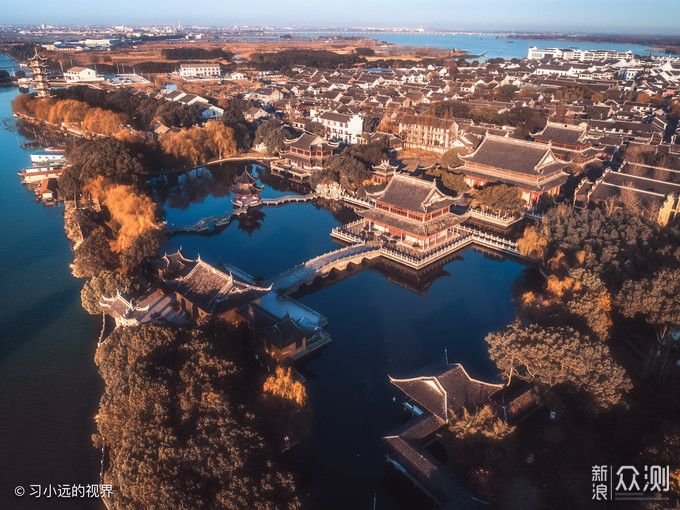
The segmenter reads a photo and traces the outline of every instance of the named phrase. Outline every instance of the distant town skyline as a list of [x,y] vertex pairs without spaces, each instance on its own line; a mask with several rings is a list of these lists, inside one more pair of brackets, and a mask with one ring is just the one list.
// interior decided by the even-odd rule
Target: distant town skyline
[[663,9],[654,9],[652,4],[640,2],[608,0],[593,1],[573,0],[568,3],[552,0],[545,0],[539,3],[527,0],[478,0],[474,2],[458,0],[426,0],[418,3],[402,0],[373,0],[369,2],[346,0],[341,3],[321,3],[308,0],[294,0],[288,3],[269,0],[261,0],[255,3],[225,3],[203,0],[189,2],[174,0],[141,2],[130,0],[120,0],[108,3],[67,0],[56,2],[45,0],[33,0],[28,9],[25,4],[14,2],[3,5],[2,24],[125,24],[132,25],[155,24],[208,25],[214,26],[237,25],[292,27],[308,26],[341,27],[425,27],[444,30],[525,31],[550,32],[556,31],[664,35],[680,34],[680,2],[667,2]]

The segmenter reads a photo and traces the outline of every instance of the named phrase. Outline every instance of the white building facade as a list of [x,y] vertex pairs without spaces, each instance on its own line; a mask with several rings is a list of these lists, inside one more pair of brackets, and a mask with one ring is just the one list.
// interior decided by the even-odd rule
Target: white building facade
[[69,83],[90,82],[99,81],[103,81],[103,77],[97,74],[96,70],[89,68],[77,67],[73,67],[69,69],[64,73],[65,82]]
[[183,78],[215,78],[221,76],[220,64],[202,63],[200,64],[180,64],[180,76]]
[[363,131],[363,118],[358,114],[351,115],[341,114],[333,112],[324,112],[313,116],[313,121],[322,124],[326,129],[326,138],[331,141],[340,141],[349,144],[358,143],[359,138]]

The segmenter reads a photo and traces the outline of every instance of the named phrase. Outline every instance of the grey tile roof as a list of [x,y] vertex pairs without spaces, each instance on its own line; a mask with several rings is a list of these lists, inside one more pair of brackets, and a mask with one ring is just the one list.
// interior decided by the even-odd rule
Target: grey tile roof
[[385,189],[372,195],[375,200],[406,210],[421,213],[435,210],[452,205],[457,201],[454,198],[446,195],[437,188],[435,182],[426,181],[406,176],[402,174],[395,174]]
[[582,141],[585,136],[586,130],[587,129],[576,126],[561,125],[549,122],[542,132],[536,133],[533,137],[557,143],[573,145],[584,145],[587,143]]
[[394,379],[390,377],[391,382],[419,404],[441,420],[448,422],[453,415],[464,407],[473,407],[485,401],[494,393],[501,389],[503,385],[486,383],[471,378],[460,364],[447,365],[442,359],[417,372],[407,379]]

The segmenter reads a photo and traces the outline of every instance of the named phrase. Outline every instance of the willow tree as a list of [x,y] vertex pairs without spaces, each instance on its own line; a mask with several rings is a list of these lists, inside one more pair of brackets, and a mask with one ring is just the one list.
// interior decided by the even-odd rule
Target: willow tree
[[525,256],[538,259],[543,259],[547,252],[548,242],[549,240],[545,229],[531,225],[526,227],[522,236],[517,242],[517,247],[520,253]]

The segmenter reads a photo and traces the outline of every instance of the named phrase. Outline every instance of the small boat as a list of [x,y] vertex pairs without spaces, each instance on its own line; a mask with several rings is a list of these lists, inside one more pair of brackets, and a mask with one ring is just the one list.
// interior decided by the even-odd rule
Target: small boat
[[30,156],[32,163],[37,164],[35,163],[58,162],[63,162],[65,159],[64,152],[57,149],[49,148],[53,150],[51,152],[46,150],[43,153],[33,154]]

